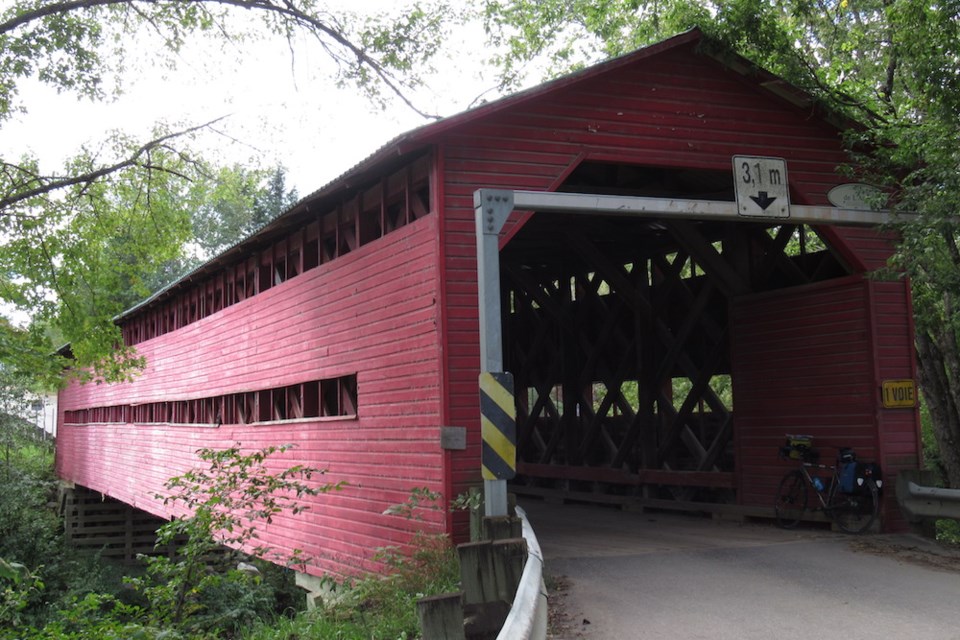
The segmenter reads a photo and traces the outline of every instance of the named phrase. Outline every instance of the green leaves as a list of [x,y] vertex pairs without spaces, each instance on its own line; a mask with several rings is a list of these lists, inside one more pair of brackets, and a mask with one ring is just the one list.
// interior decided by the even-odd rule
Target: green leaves
[[198,204],[192,215],[192,233],[195,241],[203,250],[202,259],[208,259],[254,232],[293,205],[298,197],[296,191],[286,188],[286,169],[279,167],[269,170],[249,169],[236,165],[222,168],[206,182],[195,184],[193,200]]
[[29,576],[29,570],[22,564],[15,562],[9,562],[0,557],[0,580],[6,580],[14,584],[18,584],[22,582],[23,578]]
[[[49,381],[64,364],[60,356],[49,356],[65,343],[70,343],[73,370],[88,380],[113,381],[129,379],[143,363],[133,350],[123,348],[114,317],[164,285],[157,273],[176,278],[189,263],[184,253],[184,242],[195,237],[208,241],[203,258],[234,243],[290,205],[296,196],[284,188],[282,171],[269,175],[258,170],[216,169],[191,154],[192,135],[209,124],[175,131],[159,125],[153,139],[145,142],[117,133],[76,154],[57,172],[43,167],[37,158],[0,157],[0,300],[33,320],[29,329],[0,322],[0,360]],[[37,82],[98,102],[119,94],[133,57],[129,49],[160,40],[146,64],[177,70],[178,54],[186,43],[207,38],[220,45],[279,35],[288,41],[292,54],[306,35],[315,40],[338,68],[340,81],[356,83],[375,100],[392,93],[409,102],[404,92],[416,84],[416,74],[437,52],[447,11],[442,4],[420,6],[370,22],[331,13],[317,0],[162,0],[147,2],[128,0],[41,1],[13,0],[0,12],[0,126],[10,126],[12,115],[27,108],[18,101],[25,82]]]
[[20,81],[30,77],[35,77],[62,90],[72,90],[85,97],[101,100],[104,96],[104,72],[110,69],[101,54],[103,31],[98,11],[51,12],[49,3],[22,0],[7,8],[0,16],[0,82],[0,123],[7,119],[14,109]]
[[[89,151],[72,159],[67,169],[72,175],[92,175],[105,166],[120,167],[89,180],[82,180],[8,204],[0,214],[4,250],[0,254],[3,299],[14,304],[33,318],[34,324],[26,331],[7,324],[0,325],[0,357],[20,368],[36,371],[39,363],[65,341],[70,342],[76,368],[95,379],[114,380],[127,378],[140,361],[132,350],[117,347],[123,343],[113,317],[152,292],[145,283],[167,261],[178,256],[191,233],[190,212],[197,206],[195,185],[206,180],[204,167],[164,143],[146,149],[118,134],[106,160]],[[29,162],[0,175],[0,198],[64,179],[40,175]],[[57,327],[55,336],[43,329]]]
[[21,614],[27,607],[33,595],[43,590],[44,585],[40,578],[31,573],[27,567],[22,564],[5,560],[0,557],[0,626],[18,626],[21,621]]
[[711,22],[710,10],[704,3],[685,0],[662,2],[643,2],[639,0],[515,0],[511,1],[487,0],[484,4],[484,24],[496,51],[491,62],[500,69],[501,88],[516,88],[524,83],[530,67],[541,69],[540,63],[546,61],[546,76],[555,76],[603,58],[620,55],[698,25],[703,26]]
[[208,570],[206,561],[220,545],[226,545],[277,562],[305,562],[298,550],[282,553],[258,543],[260,527],[282,513],[298,514],[309,508],[302,498],[342,489],[344,483],[317,483],[310,480],[324,471],[298,464],[276,470],[271,458],[291,450],[293,445],[270,446],[247,452],[238,445],[225,449],[202,449],[197,452],[198,459],[206,465],[172,478],[165,485],[170,494],[156,497],[166,504],[179,504],[188,514],[163,525],[158,532],[158,546],[186,537],[176,560],[163,557],[146,559],[153,581],[137,581],[137,585],[151,599],[152,611],[162,619],[178,623],[190,616],[199,594],[220,579]]

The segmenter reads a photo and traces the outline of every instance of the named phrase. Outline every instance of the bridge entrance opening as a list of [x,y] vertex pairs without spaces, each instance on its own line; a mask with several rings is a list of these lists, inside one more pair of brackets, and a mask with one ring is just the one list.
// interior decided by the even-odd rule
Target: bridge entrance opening
[[[737,498],[736,412],[731,347],[731,308],[736,300],[763,292],[801,286],[847,275],[850,271],[812,225],[785,221],[708,220],[549,212],[533,215],[502,249],[500,255],[504,364],[514,375],[517,400],[518,477],[513,486],[521,494],[552,494],[597,501],[640,500],[650,504],[735,503]],[[729,172],[585,162],[572,172],[559,192],[733,202],[733,175]]]

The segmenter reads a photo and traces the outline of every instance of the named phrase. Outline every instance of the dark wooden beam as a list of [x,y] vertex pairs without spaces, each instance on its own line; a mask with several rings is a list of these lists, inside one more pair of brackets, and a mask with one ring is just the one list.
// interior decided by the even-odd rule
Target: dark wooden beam
[[778,230],[775,237],[771,238],[766,229],[757,230],[752,236],[759,245],[763,248],[764,256],[759,268],[755,270],[755,274],[760,277],[769,277],[778,268],[795,286],[810,283],[810,277],[802,271],[798,265],[786,255],[785,250],[790,241],[793,234],[796,230],[802,228],[795,225],[782,225]]
[[599,482],[632,486],[639,486],[648,484],[732,489],[736,489],[736,478],[733,472],[676,471],[653,469],[641,469],[634,473],[607,467],[591,467],[532,464],[518,461],[517,472],[521,475],[538,478]]
[[670,221],[668,226],[676,239],[690,254],[693,259],[704,269],[706,273],[716,281],[719,288],[729,297],[746,294],[750,292],[749,282],[744,281],[736,271],[715,248],[712,243],[701,234],[696,224],[683,220]]

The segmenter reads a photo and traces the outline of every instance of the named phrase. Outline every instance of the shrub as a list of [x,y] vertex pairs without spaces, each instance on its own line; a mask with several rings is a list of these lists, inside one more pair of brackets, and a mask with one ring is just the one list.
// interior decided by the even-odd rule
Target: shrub
[[[251,584],[238,572],[219,570],[208,561],[223,545],[250,549],[257,556],[297,563],[300,559],[298,550],[286,558],[258,542],[258,526],[284,510],[297,514],[306,509],[301,498],[340,489],[341,484],[307,484],[313,475],[324,473],[315,468],[296,465],[278,472],[271,471],[265,463],[270,456],[288,450],[292,445],[267,447],[245,454],[238,445],[225,450],[201,449],[196,454],[207,465],[171,479],[165,485],[172,493],[162,497],[165,503],[182,503],[190,514],[165,524],[158,531],[157,545],[164,545],[185,538],[176,558],[160,557],[146,558],[147,576],[130,581],[149,601],[151,615],[156,622],[191,629],[236,628],[270,609],[274,601],[271,589],[261,583]],[[216,605],[227,592],[241,596],[245,603],[242,607]]]

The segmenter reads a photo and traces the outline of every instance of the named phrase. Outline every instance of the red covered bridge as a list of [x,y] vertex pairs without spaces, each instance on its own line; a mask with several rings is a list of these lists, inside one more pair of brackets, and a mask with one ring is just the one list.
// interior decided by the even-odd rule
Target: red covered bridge
[[[276,518],[264,540],[282,550],[301,548],[316,560],[309,573],[347,573],[375,567],[373,549],[407,542],[416,528],[463,536],[465,520],[442,512],[426,513],[422,524],[382,513],[417,487],[428,487],[448,501],[480,481],[478,374],[480,369],[474,191],[485,188],[657,197],[677,202],[734,201],[733,155],[783,158],[793,204],[829,208],[827,193],[842,182],[836,167],[847,162],[838,128],[799,91],[734,56],[716,54],[698,31],[692,32],[402,135],[251,237],[120,317],[125,340],[148,359],[144,374],[129,384],[70,386],[61,393],[57,466],[62,478],[161,516],[171,515],[154,497],[167,478],[193,466],[197,448],[294,443],[285,460],[327,468],[326,480],[348,482],[345,490],[311,499],[310,510],[294,518]],[[516,379],[518,419],[518,490],[691,507],[724,504],[765,513],[784,468],[774,455],[786,433],[811,433],[822,447],[849,446],[882,463],[888,480],[900,469],[918,467],[920,448],[916,408],[884,408],[880,392],[883,380],[914,380],[910,292],[903,281],[867,277],[891,252],[874,228],[766,218],[724,219],[549,215],[523,212],[512,214],[500,236],[505,367]],[[904,525],[889,494],[882,514],[887,528]],[[466,428],[465,448],[444,437],[447,427]]]

